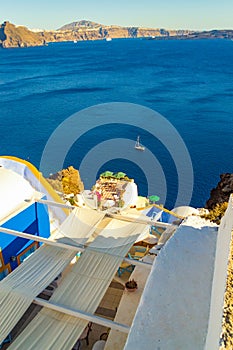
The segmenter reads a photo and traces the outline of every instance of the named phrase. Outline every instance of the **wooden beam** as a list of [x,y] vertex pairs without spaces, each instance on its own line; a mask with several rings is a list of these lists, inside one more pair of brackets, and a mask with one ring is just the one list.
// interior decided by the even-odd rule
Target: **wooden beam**
[[[132,222],[148,225],[153,225],[162,228],[166,228],[171,226],[172,225],[168,223],[158,222],[159,221],[148,220],[146,221],[139,218],[135,218],[128,216],[116,214],[111,214],[113,213],[106,212],[106,216],[119,220],[123,221]],[[40,199],[36,199],[35,201],[39,203],[45,204],[49,206],[55,206],[72,210],[73,209],[78,207],[76,206],[72,206],[64,204],[62,204],[51,201]]]
[[36,304],[49,309],[63,313],[74,317],[83,319],[90,322],[90,321],[112,329],[129,334],[130,327],[126,325],[115,322],[95,315],[84,312],[85,311],[78,310],[71,308],[65,307],[61,305],[56,304],[50,301],[46,301],[43,299],[39,298],[35,298],[33,302]]

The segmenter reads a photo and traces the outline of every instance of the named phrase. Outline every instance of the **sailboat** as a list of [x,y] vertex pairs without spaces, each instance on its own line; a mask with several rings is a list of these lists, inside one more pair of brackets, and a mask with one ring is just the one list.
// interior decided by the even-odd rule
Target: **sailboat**
[[141,144],[140,143],[140,136],[138,136],[137,139],[135,146],[135,149],[142,151],[146,150],[145,149],[145,147]]

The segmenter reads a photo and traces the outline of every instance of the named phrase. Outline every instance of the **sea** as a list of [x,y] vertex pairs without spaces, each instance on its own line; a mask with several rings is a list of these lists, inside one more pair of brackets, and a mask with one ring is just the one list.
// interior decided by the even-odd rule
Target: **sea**
[[[53,159],[43,170],[45,176],[58,171],[62,164],[56,162],[65,148],[69,147],[63,158],[63,167],[72,165],[79,169],[85,157],[92,153],[92,163],[80,173],[86,188],[91,188],[93,177],[97,178],[105,170],[124,172],[137,183],[139,194],[145,196],[155,194],[163,198],[163,204],[170,209],[177,205],[177,193],[183,190],[185,199],[179,201],[178,205],[190,205],[196,207],[203,207],[210,194],[211,189],[217,185],[221,173],[233,173],[233,42],[229,40],[158,40],[136,39],[114,39],[110,41],[90,41],[58,43],[52,43],[42,47],[11,49],[0,49],[0,142],[2,155],[10,155],[25,159],[40,168],[42,156],[48,141],[65,121],[76,113],[82,113],[78,120],[82,133],[78,132],[75,140],[74,127],[64,130],[64,139],[60,138],[59,144],[53,152]],[[164,119],[159,122],[167,124],[165,128],[153,122],[147,115],[152,110]],[[135,125],[132,125],[132,111],[129,110],[130,122],[127,115],[127,103],[130,107],[137,106],[139,113],[135,114]],[[109,122],[98,126],[98,116],[104,108]],[[145,152],[134,150],[134,144],[138,135],[145,148]],[[93,129],[91,121],[82,112],[91,107],[93,114]],[[119,107],[119,124],[115,113],[114,118],[108,106]],[[124,152],[120,152],[119,140],[123,140]],[[151,161],[144,166],[142,162],[150,157]],[[191,191],[191,195],[185,196],[187,180],[187,191]],[[104,146],[99,154],[97,147]],[[115,148],[112,152],[110,147],[115,143]]]

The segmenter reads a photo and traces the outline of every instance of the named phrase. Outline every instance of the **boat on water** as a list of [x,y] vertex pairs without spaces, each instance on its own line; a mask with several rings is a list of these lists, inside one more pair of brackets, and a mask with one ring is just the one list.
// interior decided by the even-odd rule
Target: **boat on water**
[[112,41],[112,38],[111,37],[107,37],[106,40],[107,41]]
[[77,40],[75,40],[72,42],[76,44],[77,42]]
[[140,136],[138,136],[137,139],[135,146],[136,151],[137,150],[144,151],[145,149],[145,148],[140,142]]

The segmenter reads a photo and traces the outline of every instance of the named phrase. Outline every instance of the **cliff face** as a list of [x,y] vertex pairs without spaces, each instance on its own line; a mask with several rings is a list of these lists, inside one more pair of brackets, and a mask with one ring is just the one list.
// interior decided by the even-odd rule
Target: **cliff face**
[[231,193],[233,193],[233,174],[227,173],[225,174],[221,174],[219,183],[218,183],[216,188],[212,189],[209,200],[206,203],[206,208],[209,209],[213,209],[216,205],[221,203],[228,202]]
[[81,41],[82,40],[99,40],[109,38],[143,38],[145,37],[153,39],[168,39],[173,38],[180,39],[213,38],[233,38],[233,30],[223,31],[200,32],[196,32],[185,30],[172,30],[148,28],[112,26],[107,26],[93,22],[82,20],[84,21],[75,22],[66,25],[55,31],[32,31],[25,27],[21,26],[16,26],[8,22],[4,22],[0,27],[0,47],[6,48],[15,47],[23,47],[44,45],[49,42]]
[[97,28],[103,25],[95,22],[94,22],[86,20],[80,20],[82,21],[73,22],[65,25],[58,29],[58,31],[61,30],[75,30],[79,28]]
[[84,190],[84,186],[80,176],[79,171],[71,166],[66,169],[64,169],[55,174],[50,175],[50,177],[46,179],[54,189],[59,192],[67,194],[73,193],[74,195],[79,193],[83,191]]
[[5,48],[16,47],[38,46],[44,44],[44,40],[42,35],[40,34],[42,33],[35,33],[31,31],[25,27],[21,26],[16,26],[8,22],[5,22],[1,25],[0,30],[0,42],[1,46]]

